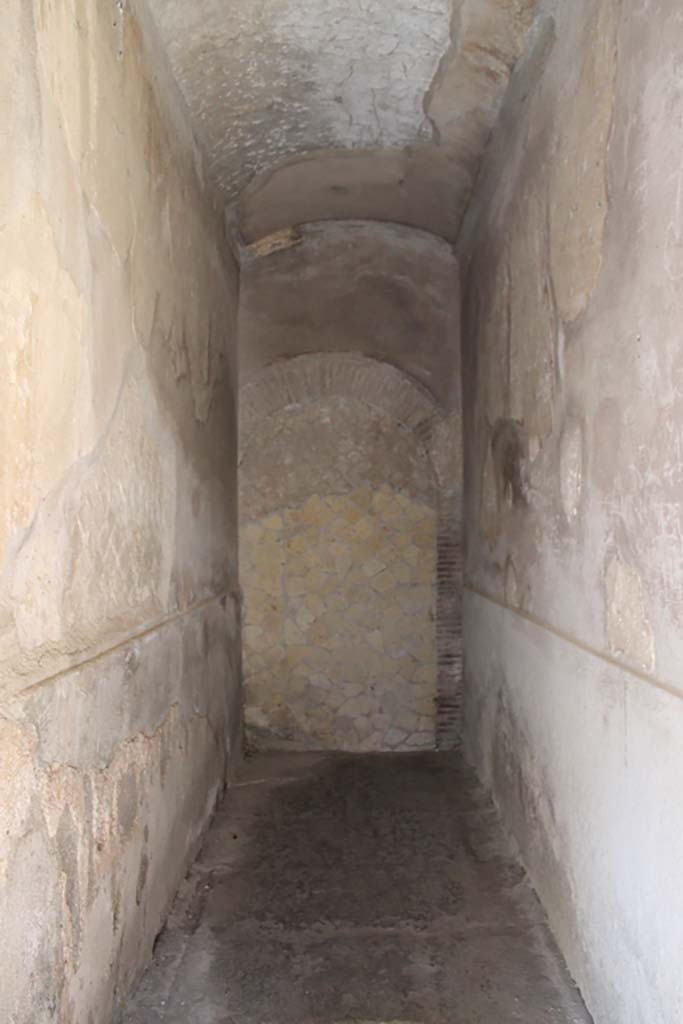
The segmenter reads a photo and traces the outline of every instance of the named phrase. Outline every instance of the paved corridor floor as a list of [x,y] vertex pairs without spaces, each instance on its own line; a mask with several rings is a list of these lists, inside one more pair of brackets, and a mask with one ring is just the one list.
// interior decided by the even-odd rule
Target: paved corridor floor
[[455,756],[431,754],[397,755],[264,755],[247,760],[239,784],[230,789],[156,948],[155,958],[123,1019],[129,1024],[335,1024],[342,1022],[406,1022],[418,1024],[587,1024],[589,1017],[555,947],[537,901],[504,838],[495,811],[470,772]]

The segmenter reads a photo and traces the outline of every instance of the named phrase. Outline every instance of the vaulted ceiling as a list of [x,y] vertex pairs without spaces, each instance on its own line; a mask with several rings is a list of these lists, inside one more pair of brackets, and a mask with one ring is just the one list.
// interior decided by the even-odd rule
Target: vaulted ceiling
[[174,72],[193,117],[195,132],[206,153],[208,173],[234,215],[246,241],[252,241],[280,228],[321,219],[367,218],[409,224],[455,239],[474,176],[537,0],[149,0]]

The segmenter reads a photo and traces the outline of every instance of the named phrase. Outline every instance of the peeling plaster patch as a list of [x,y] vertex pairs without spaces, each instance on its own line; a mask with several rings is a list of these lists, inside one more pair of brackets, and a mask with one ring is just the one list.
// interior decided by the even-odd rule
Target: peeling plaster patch
[[183,0],[151,0],[177,78],[194,117],[196,129],[206,148],[211,172],[229,199],[235,197],[253,175],[269,168],[287,156],[326,146],[365,147],[402,147],[432,134],[423,109],[423,98],[450,41],[450,0],[393,0],[367,0],[362,4],[339,4],[337,0],[316,0],[305,5],[287,0],[235,0],[227,13],[223,2],[203,0],[190,5]]
[[568,521],[575,519],[578,513],[580,505],[583,481],[583,440],[581,426],[574,421],[566,425],[562,433],[560,444],[560,492],[563,511]]
[[607,637],[610,649],[615,655],[623,655],[646,671],[653,671],[655,664],[654,640],[651,626],[645,608],[645,601],[641,579],[636,570],[621,559],[620,555],[616,554],[609,560],[605,574],[607,629]]
[[264,257],[293,247],[301,244],[303,237],[300,231],[294,228],[287,228],[272,233],[250,244],[242,250],[240,263],[244,265],[245,261]]
[[425,99],[425,108],[438,133],[440,140],[456,141],[474,154],[479,153],[485,144],[497,114],[500,95],[507,84],[509,72],[519,53],[536,9],[536,0],[455,0],[451,46]]
[[[128,679],[121,668],[134,662],[133,647],[116,651],[11,701],[12,720],[0,717],[0,906],[3,917],[3,984],[0,988],[0,1020],[90,1020],[90,1007],[96,1007],[97,1020],[110,1020],[113,1000],[124,993],[148,953],[219,790],[225,767],[226,681],[236,679],[237,659],[234,638],[227,635],[225,610],[218,601],[151,633],[138,646],[139,666]],[[212,654],[208,666],[199,640],[206,633]],[[28,963],[37,984],[25,985]],[[58,1013],[43,1016],[43,1000]],[[103,956],[110,970],[100,970]]]
[[612,114],[616,68],[616,35],[619,11],[618,0],[605,0],[595,6],[596,16],[587,26],[578,78],[566,117],[557,116],[559,139],[551,182],[550,207],[550,256],[553,282],[559,315],[567,322],[575,320],[584,310],[595,286],[602,262],[603,233],[607,211],[607,156]]

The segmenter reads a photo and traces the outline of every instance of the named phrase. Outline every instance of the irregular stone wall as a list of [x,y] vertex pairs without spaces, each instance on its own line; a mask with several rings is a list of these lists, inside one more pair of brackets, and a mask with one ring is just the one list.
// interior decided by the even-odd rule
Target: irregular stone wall
[[146,959],[225,779],[227,744],[234,750],[240,734],[239,630],[236,606],[234,332],[236,271],[222,234],[220,213],[204,193],[201,162],[142,4],[10,1],[4,11],[0,106],[5,141],[0,179],[0,669],[0,1019],[17,1024],[105,1024]]
[[[304,357],[274,366],[242,390],[240,480],[240,568],[244,599],[245,716],[253,744],[340,749],[412,749],[435,746],[435,722],[439,699],[436,635],[436,555],[440,508],[439,485],[429,444],[437,436],[446,444],[434,404],[426,393],[393,368],[361,358],[340,355]],[[453,465],[457,462],[458,440],[449,436]]]
[[621,4],[615,0],[544,3],[527,53],[516,69],[460,245],[465,308],[463,329],[467,562],[465,732],[468,749],[509,820],[562,947],[598,1024],[641,1020],[664,1024],[681,1017],[682,966],[674,952],[683,946],[683,895],[675,880],[683,854],[683,816],[675,782],[683,769],[683,739],[681,506],[683,491],[680,325],[683,314],[680,251],[683,101],[678,70],[683,35],[678,3]]
[[270,416],[250,438],[241,463],[241,579],[244,592],[245,717],[251,740],[272,745],[277,741],[304,747],[356,750],[433,747],[436,661],[434,627],[435,491],[429,463],[413,435],[382,414],[351,398],[332,398]]

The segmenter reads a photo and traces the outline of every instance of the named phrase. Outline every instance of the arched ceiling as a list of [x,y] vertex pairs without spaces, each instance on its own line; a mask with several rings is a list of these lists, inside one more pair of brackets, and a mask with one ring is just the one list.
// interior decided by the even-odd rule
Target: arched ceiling
[[234,214],[247,242],[286,226],[321,219],[369,218],[409,224],[455,239],[477,166],[536,5],[536,0],[149,0],[175,75],[189,107],[196,134],[206,154],[208,173]]
[[460,304],[457,266],[452,246],[435,235],[396,224],[348,220],[310,223],[297,230],[295,243],[264,256],[249,250],[243,252],[239,312],[240,380],[249,382],[265,366],[300,353],[351,352],[391,364],[425,387],[445,409],[456,402],[458,385]]

